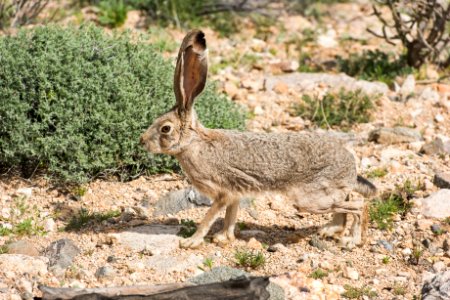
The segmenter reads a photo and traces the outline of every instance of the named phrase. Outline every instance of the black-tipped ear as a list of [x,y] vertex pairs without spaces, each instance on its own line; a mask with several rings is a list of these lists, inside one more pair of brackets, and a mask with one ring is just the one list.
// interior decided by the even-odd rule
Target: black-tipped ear
[[193,30],[186,35],[183,41],[179,51],[174,78],[174,88],[176,99],[176,107],[179,113],[183,114],[192,108],[195,97],[199,95],[203,90],[206,82],[207,72],[207,49],[205,37],[203,32],[198,30]]

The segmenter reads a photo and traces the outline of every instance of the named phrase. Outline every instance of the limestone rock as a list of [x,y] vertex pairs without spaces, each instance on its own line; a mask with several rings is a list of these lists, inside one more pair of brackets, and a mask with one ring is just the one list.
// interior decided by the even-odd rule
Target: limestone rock
[[445,218],[450,216],[450,189],[442,189],[432,194],[428,197],[421,200],[422,206],[421,205],[422,214],[429,217],[438,218]]
[[174,214],[180,211],[200,206],[207,206],[211,205],[211,200],[208,198],[202,195],[196,190],[192,187],[188,187],[190,188],[170,192],[157,201],[155,205],[155,210],[153,214],[155,216],[165,215],[170,214]]
[[44,252],[45,256],[49,259],[49,266],[64,269],[70,266],[75,256],[79,254],[80,250],[71,239],[61,239],[52,243],[46,248]]
[[450,271],[445,271],[447,272],[440,273],[436,275],[430,279],[425,282],[423,286],[421,291],[423,300],[431,300],[450,299]]
[[445,189],[450,189],[450,173],[438,173],[436,174],[435,174],[433,182],[437,187]]
[[422,140],[422,137],[420,133],[413,129],[404,127],[400,127],[388,128],[385,127],[374,130],[370,132],[368,140],[376,142],[380,144],[389,144],[406,143],[418,141]]
[[39,256],[39,252],[34,245],[34,244],[28,241],[24,240],[19,240],[8,245],[8,253],[11,254],[19,254],[31,256]]

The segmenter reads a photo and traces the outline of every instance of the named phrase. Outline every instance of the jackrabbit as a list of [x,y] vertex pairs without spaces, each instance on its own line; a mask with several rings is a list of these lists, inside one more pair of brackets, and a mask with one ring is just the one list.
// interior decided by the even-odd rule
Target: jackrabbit
[[[339,142],[325,135],[310,132],[296,133],[256,133],[204,128],[199,121],[193,108],[194,100],[202,91],[205,85],[207,74],[207,50],[205,37],[203,32],[195,30],[188,33],[182,43],[178,55],[174,78],[174,88],[176,99],[175,107],[158,118],[141,137],[141,142],[151,153],[162,153],[175,156],[194,187],[214,201],[193,237],[181,241],[180,246],[184,248],[194,248],[200,245],[208,231],[222,209],[226,207],[226,212],[223,230],[214,236],[214,242],[223,243],[235,240],[234,231],[240,198],[244,195],[269,191],[282,193],[294,202],[299,209],[312,213],[334,213],[332,221],[324,226],[320,234],[325,237],[338,235],[345,246],[350,247],[362,244],[366,223],[364,200],[352,200],[349,195],[354,190],[365,196],[372,195],[377,190],[370,182],[356,174],[355,161],[351,153],[342,147]],[[349,236],[342,238],[348,213],[354,216]]]

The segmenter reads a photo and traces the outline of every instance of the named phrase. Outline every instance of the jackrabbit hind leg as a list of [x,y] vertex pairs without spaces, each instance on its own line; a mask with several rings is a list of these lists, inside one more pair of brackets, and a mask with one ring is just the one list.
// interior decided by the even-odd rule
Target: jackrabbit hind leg
[[336,237],[341,235],[344,233],[347,220],[347,214],[345,213],[334,213],[333,215],[333,219],[328,223],[323,226],[319,233],[321,237],[325,238],[330,237]]
[[223,245],[232,242],[236,239],[234,233],[237,216],[237,214],[239,207],[239,202],[240,201],[236,200],[227,206],[226,211],[223,229],[214,235],[213,240],[216,244]]

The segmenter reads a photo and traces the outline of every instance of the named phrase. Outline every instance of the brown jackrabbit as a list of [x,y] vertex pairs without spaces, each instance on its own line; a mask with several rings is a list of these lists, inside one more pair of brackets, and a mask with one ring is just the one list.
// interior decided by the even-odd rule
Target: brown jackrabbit
[[200,123],[193,108],[194,100],[202,91],[205,85],[207,74],[207,51],[205,38],[203,32],[195,30],[188,33],[182,43],[178,56],[174,79],[174,85],[176,104],[174,108],[157,119],[141,137],[141,142],[150,152],[168,154],[176,157],[195,188],[215,201],[193,236],[181,242],[181,247],[192,248],[199,246],[222,209],[226,207],[224,229],[213,237],[215,241],[221,243],[234,240],[234,230],[240,198],[246,194],[268,191],[279,192],[294,200],[295,205],[302,210],[313,213],[334,213],[333,220],[320,231],[322,236],[342,235],[346,224],[346,214],[353,214],[353,223],[350,230],[350,236],[342,238],[341,242],[348,247],[361,244],[366,221],[364,200],[352,200],[349,196],[352,191],[356,191],[366,196],[373,194],[376,190],[372,184],[356,174],[355,160],[351,154],[332,138],[312,132],[296,133],[263,133],[241,132],[205,128]]

